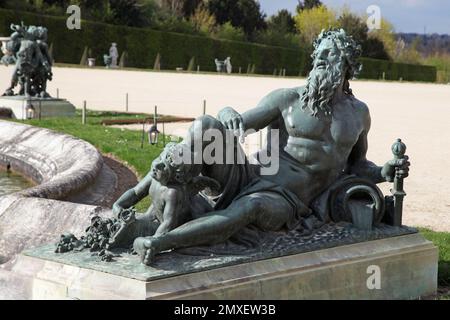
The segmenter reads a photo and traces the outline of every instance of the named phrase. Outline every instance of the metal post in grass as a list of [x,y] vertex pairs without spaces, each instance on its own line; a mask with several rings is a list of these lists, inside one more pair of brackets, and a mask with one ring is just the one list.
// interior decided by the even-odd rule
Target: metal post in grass
[[163,144],[164,148],[166,146],[165,131],[165,121],[162,121],[162,126],[163,130],[162,128],[163,132],[162,132],[163,134]]
[[207,99],[203,100],[203,115],[206,115],[206,100]]
[[141,144],[141,149],[142,149],[144,145],[145,129],[145,118],[144,118],[142,123],[143,125],[142,129]]
[[56,96],[58,100],[59,98],[59,88],[57,88],[56,91]]
[[42,103],[39,99],[39,109],[38,118],[40,122],[41,119],[41,113]]
[[85,125],[86,123],[86,117],[87,103],[85,99],[83,102],[82,117],[82,124]]
[[126,94],[126,112],[128,112],[129,108],[129,96],[127,92]]

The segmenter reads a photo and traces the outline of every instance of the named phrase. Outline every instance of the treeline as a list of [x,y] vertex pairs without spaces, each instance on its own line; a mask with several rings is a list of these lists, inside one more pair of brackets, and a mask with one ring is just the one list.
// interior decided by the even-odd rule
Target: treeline
[[397,39],[404,41],[405,45],[410,46],[415,45],[417,50],[422,54],[426,56],[429,56],[437,54],[450,54],[450,35],[444,34],[428,34],[406,33],[397,33]]
[[274,46],[281,46],[289,48],[311,48],[312,41],[323,28],[334,27],[342,27],[362,44],[363,50],[363,56],[380,59],[390,59],[384,40],[375,34],[369,33],[364,18],[345,10],[341,12],[335,12],[323,5],[320,0],[310,0],[298,1],[297,11],[293,15],[287,10],[281,10],[274,15],[268,16],[261,10],[259,2],[255,0],[94,0],[0,0],[0,7],[43,14],[62,16],[66,14],[67,7],[72,4],[78,5],[81,9],[82,19],[87,20],[132,27],[148,28],[161,31],[182,33],[209,37],[217,39],[252,42]]
[[[301,48],[297,49],[264,45],[246,42],[215,39],[208,37],[169,32],[140,28],[126,27],[88,21],[82,21],[81,30],[70,30],[66,28],[66,17],[57,17],[0,9],[0,35],[8,35],[10,23],[22,21],[28,25],[43,25],[49,29],[49,42],[54,59],[58,62],[78,64],[87,48],[90,56],[100,61],[110,46],[111,42],[116,42],[121,52],[126,51],[127,57],[126,66],[141,68],[153,68],[157,62],[161,69],[172,70],[179,68],[196,70],[198,65],[201,71],[215,71],[214,58],[232,57],[232,61],[234,72],[264,74],[284,74],[288,76],[304,76],[310,71],[310,52]],[[434,67],[402,64],[387,61],[362,58],[363,67],[361,78],[394,80],[425,81],[435,82],[436,77],[436,71]]]

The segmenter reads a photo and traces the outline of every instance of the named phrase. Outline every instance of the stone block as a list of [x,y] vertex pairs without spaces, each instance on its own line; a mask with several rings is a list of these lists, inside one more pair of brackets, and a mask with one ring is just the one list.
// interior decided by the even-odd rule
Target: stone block
[[64,99],[50,98],[30,98],[28,99],[23,96],[2,96],[0,99],[0,108],[10,109],[12,112],[13,118],[23,120],[27,119],[26,109],[29,102],[33,106],[34,112],[34,118],[60,117],[75,116],[75,107],[68,101]]
[[[40,257],[39,251],[28,251],[20,255],[13,271],[17,273],[33,268],[32,299],[203,299],[375,299],[414,299],[433,294],[437,291],[437,273],[438,249],[418,233],[407,235],[341,246],[286,256],[212,268],[184,274],[160,276],[143,280],[136,277],[115,274],[113,270],[105,273],[105,262],[99,262],[97,267],[91,265],[87,268],[69,259],[67,263],[50,259],[47,254]],[[379,288],[374,280],[379,275]]]

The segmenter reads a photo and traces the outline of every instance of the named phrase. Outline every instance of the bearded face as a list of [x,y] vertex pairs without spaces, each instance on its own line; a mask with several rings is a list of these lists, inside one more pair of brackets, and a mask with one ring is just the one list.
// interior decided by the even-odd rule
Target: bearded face
[[313,68],[309,74],[305,90],[302,95],[303,109],[308,108],[315,117],[320,111],[327,115],[331,114],[332,110],[331,102],[339,86],[343,83],[345,74],[345,63],[340,51],[332,39],[325,39],[315,51],[314,54]]

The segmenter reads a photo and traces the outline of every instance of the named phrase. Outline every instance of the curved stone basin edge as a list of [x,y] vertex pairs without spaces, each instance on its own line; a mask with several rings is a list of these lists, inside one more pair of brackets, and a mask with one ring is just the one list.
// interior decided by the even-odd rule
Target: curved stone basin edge
[[[112,216],[111,210],[97,206],[64,201],[74,195],[80,195],[85,198],[95,192],[108,196],[117,183],[115,175],[103,161],[103,157],[94,146],[82,140],[69,135],[58,133],[50,130],[14,122],[0,120],[0,165],[5,166],[9,163],[14,171],[19,172],[35,181],[38,185],[18,192],[0,197],[0,270],[7,268],[9,260],[22,250],[48,243],[57,242],[61,234],[69,232],[78,236],[82,235],[85,229],[90,223],[91,215]],[[114,175],[105,180],[105,174]],[[100,194],[96,199],[102,198]]]
[[50,130],[13,122],[0,120],[0,165],[5,166],[9,163],[14,171],[19,172],[35,181],[38,185],[16,193],[25,197],[35,197],[51,199],[62,199],[91,185],[100,172],[103,166],[103,159],[101,154],[90,144],[82,140],[69,135],[55,132]]

